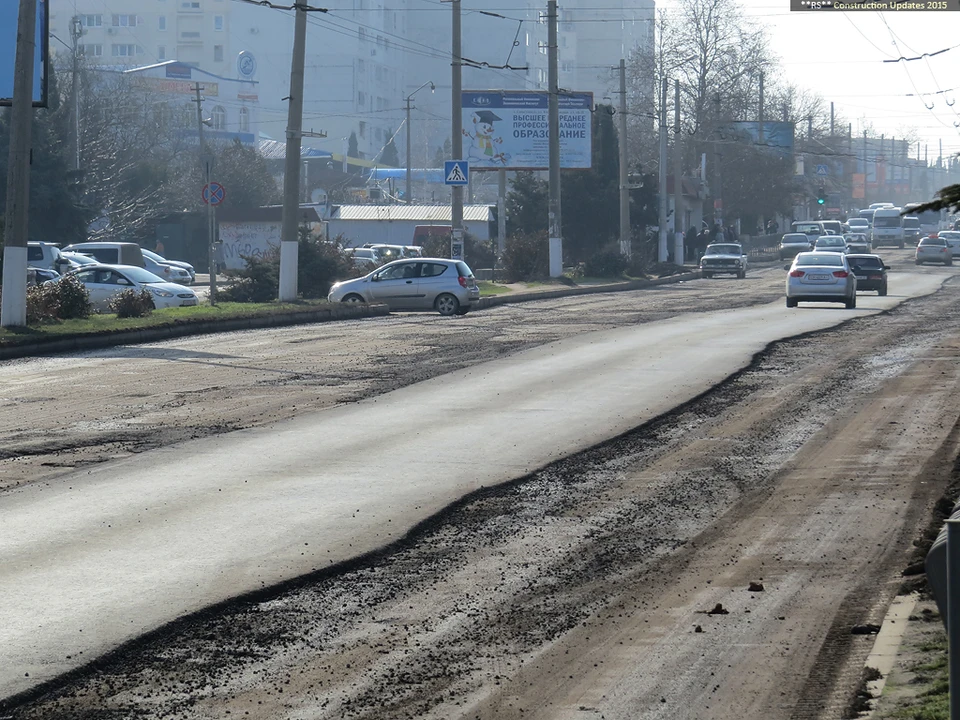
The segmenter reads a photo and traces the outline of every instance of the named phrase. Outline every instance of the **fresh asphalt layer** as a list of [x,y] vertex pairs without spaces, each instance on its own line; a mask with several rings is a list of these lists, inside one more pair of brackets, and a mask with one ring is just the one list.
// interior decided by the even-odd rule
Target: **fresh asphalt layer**
[[843,321],[892,308],[907,299],[935,292],[946,277],[908,272],[898,277],[897,296],[858,296],[859,309],[820,305],[788,310],[779,302],[736,310],[684,315],[664,321],[576,336],[352,404],[328,409],[271,426],[187,442],[24,486],[5,495],[0,511],[0,697],[8,697],[84,664],[120,644],[190,612],[360,555],[401,538],[410,528],[471,491],[522,476],[550,462],[628,431],[696,396],[743,367],[772,341],[837,325]]

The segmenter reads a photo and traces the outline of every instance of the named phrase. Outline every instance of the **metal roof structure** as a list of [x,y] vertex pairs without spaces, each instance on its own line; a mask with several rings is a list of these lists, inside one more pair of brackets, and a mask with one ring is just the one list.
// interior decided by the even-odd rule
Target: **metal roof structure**
[[[261,156],[268,160],[281,160],[286,158],[286,143],[271,139],[261,137],[257,142],[257,148]],[[332,159],[332,154],[327,151],[301,146],[301,158],[321,158]]]
[[[334,206],[329,219],[344,220],[397,221],[414,221],[426,223],[451,223],[451,205],[389,205],[357,204]],[[464,205],[463,221],[478,222],[489,222],[493,219],[492,206],[486,205]]]

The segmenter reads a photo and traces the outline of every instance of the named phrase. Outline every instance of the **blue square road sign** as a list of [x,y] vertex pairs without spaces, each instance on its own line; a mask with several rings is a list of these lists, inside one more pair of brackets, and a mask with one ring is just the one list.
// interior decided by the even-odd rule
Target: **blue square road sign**
[[467,161],[463,160],[457,160],[455,161],[449,161],[445,162],[444,172],[445,184],[451,186],[465,186],[469,184],[469,165]]

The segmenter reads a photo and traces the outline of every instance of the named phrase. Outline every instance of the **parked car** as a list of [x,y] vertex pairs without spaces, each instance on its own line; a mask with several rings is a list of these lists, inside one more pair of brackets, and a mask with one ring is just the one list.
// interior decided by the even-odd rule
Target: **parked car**
[[78,252],[94,257],[101,263],[113,265],[123,265],[145,267],[144,257],[140,246],[135,243],[123,242],[85,242],[68,245],[62,250]]
[[69,271],[74,267],[69,260],[63,257],[63,253],[58,246],[47,242],[29,241],[27,248],[27,262],[30,267],[53,270],[61,274]]
[[926,262],[934,262],[941,263],[946,266],[952,265],[953,256],[952,251],[945,238],[937,237],[927,237],[921,239],[917,247],[915,255],[915,265],[921,265]]
[[843,235],[848,253],[856,253],[867,254],[872,253],[872,246],[866,234],[858,232],[850,232]]
[[466,314],[479,300],[480,292],[471,269],[464,262],[448,259],[424,258],[394,261],[383,266],[363,277],[334,284],[328,296],[329,302],[381,302],[387,304],[391,310],[435,310],[445,316]]
[[109,302],[116,295],[125,289],[146,290],[150,293],[156,308],[161,308],[199,305],[198,296],[189,288],[178,284],[168,282],[143,268],[133,266],[97,264],[85,266],[68,274],[83,283],[87,289],[94,309],[101,311],[109,311]]
[[370,248],[349,248],[344,251],[352,256],[354,266],[360,268],[370,265],[377,266],[383,263],[377,250]]
[[847,246],[844,237],[839,235],[824,235],[818,237],[814,245],[814,251],[825,252],[847,253]]
[[846,259],[856,277],[858,291],[877,291],[878,295],[887,296],[887,271],[891,268],[884,263],[881,257],[875,254],[847,254]]
[[379,254],[382,263],[388,262],[408,257],[405,250],[406,246],[377,243],[369,243],[364,245],[364,248],[368,248],[376,250]]
[[182,284],[189,284],[193,281],[190,274],[186,269],[164,262],[158,262],[144,252],[144,256],[145,269],[167,281]]
[[99,261],[92,257],[82,253],[70,251],[64,251],[60,254],[69,260],[73,265],[72,269],[77,269],[84,265],[95,264],[99,264]]
[[782,236],[779,248],[779,256],[781,260],[794,257],[797,253],[813,250],[813,243],[805,233],[787,233]]
[[748,260],[743,250],[742,245],[734,243],[717,243],[708,245],[700,261],[700,268],[703,278],[710,278],[718,274],[733,274],[742,280],[746,275]]
[[157,262],[181,268],[187,271],[189,275],[191,283],[195,282],[196,274],[194,266],[188,262],[168,259],[153,251],[141,248],[141,252],[145,258],[149,258]]
[[950,247],[952,256],[955,257],[960,256],[960,231],[940,231],[937,236],[943,238],[947,241],[948,246]]
[[423,257],[423,247],[415,245],[411,245],[409,246],[404,246],[404,257]]
[[28,266],[27,271],[27,286],[30,287],[39,285],[54,281],[62,276],[55,270]]
[[843,302],[848,310],[856,307],[857,280],[848,263],[844,253],[813,251],[800,253],[795,257],[792,264],[786,267],[788,274],[786,280],[786,306],[790,308],[797,307],[799,302]]

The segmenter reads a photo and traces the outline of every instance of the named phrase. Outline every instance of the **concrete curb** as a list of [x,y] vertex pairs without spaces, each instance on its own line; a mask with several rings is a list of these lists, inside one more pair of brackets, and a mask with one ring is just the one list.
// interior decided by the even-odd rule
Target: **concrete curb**
[[[387,316],[390,312],[384,304],[352,304],[334,304],[312,311],[215,321],[187,322],[146,329],[66,336],[4,347],[0,346],[0,361],[42,355],[99,349],[121,345],[139,344],[192,335],[316,323],[358,318]],[[554,290],[526,292],[481,298],[475,309],[485,309],[502,305],[571,296],[635,290],[700,278],[698,271],[654,279],[584,287],[565,287]]]
[[504,295],[482,297],[475,309],[484,309],[501,305],[580,295],[629,291],[701,278],[699,270],[650,280],[639,280],[628,282],[603,285],[576,287],[566,287],[554,290],[526,292]]
[[72,335],[19,344],[0,348],[0,361],[42,355],[98,349],[120,345],[139,344],[192,335],[326,322],[339,320],[386,316],[389,312],[387,306],[382,304],[365,305],[359,304],[333,304],[313,311],[293,312],[263,316],[192,322],[187,322],[137,330]]
[[871,652],[863,667],[878,670],[881,678],[867,682],[866,690],[870,693],[869,710],[858,715],[859,718],[869,718],[873,716],[889,675],[893,669],[903,638],[908,628],[909,619],[919,598],[917,594],[895,597],[885,616]]

